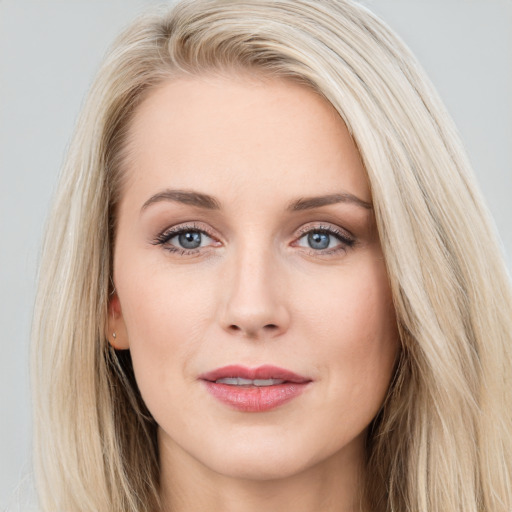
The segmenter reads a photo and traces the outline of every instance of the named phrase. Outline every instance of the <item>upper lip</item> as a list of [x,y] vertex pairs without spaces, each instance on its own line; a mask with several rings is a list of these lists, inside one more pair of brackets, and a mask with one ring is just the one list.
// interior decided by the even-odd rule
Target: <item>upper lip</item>
[[239,365],[230,365],[221,367],[200,375],[198,379],[214,382],[220,379],[227,378],[234,378],[236,377],[253,380],[260,379],[277,379],[295,383],[306,383],[311,381],[311,379],[297,374],[288,370],[272,365],[264,365],[254,368],[250,368]]

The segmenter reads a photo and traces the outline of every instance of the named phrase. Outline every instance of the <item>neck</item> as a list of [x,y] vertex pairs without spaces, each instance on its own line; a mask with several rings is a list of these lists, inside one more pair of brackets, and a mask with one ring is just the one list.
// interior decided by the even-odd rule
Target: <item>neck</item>
[[168,438],[164,439],[160,436],[161,484],[161,512],[193,512],[199,510],[207,510],[211,512],[260,512],[264,510],[278,510],[282,512],[359,512],[361,508],[360,492],[362,479],[363,444],[362,439],[325,460],[293,474],[271,479],[255,479],[227,476],[212,470],[185,452]]

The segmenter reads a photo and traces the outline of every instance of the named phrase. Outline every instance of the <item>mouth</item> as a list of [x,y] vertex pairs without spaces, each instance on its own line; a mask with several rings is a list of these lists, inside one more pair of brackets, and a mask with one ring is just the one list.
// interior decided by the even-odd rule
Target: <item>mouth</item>
[[270,410],[285,404],[298,397],[313,380],[297,374],[288,370],[274,366],[266,365],[255,368],[249,368],[237,365],[229,365],[201,375],[198,379],[203,382],[208,392],[215,398],[231,408],[244,412],[262,412]]

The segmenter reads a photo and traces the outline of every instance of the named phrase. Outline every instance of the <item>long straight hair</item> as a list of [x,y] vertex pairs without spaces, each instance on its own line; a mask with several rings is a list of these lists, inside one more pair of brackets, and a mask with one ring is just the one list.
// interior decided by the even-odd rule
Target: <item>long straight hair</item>
[[159,477],[156,425],[142,402],[135,382],[129,353],[113,352],[105,338],[115,221],[127,148],[126,131],[136,106],[158,84],[176,77],[249,70],[257,74],[297,81],[318,92],[338,110],[360,152],[370,183],[377,225],[387,267],[400,332],[401,348],[396,373],[381,410],[368,432],[365,493],[367,510],[382,512],[510,512],[512,508],[512,293],[493,224],[474,183],[470,167],[454,125],[425,74],[403,42],[375,15],[351,0],[192,0],[140,17],[115,41],[90,91],[65,162],[45,238],[33,329],[33,379],[36,464],[41,508],[47,512],[154,512],[158,509]]

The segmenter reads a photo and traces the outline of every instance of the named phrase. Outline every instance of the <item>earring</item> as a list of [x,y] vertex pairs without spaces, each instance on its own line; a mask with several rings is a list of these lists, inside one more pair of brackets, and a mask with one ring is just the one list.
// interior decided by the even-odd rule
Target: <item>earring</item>
[[117,335],[115,331],[112,334],[112,341],[109,340],[109,343],[112,349],[117,350],[116,341]]

